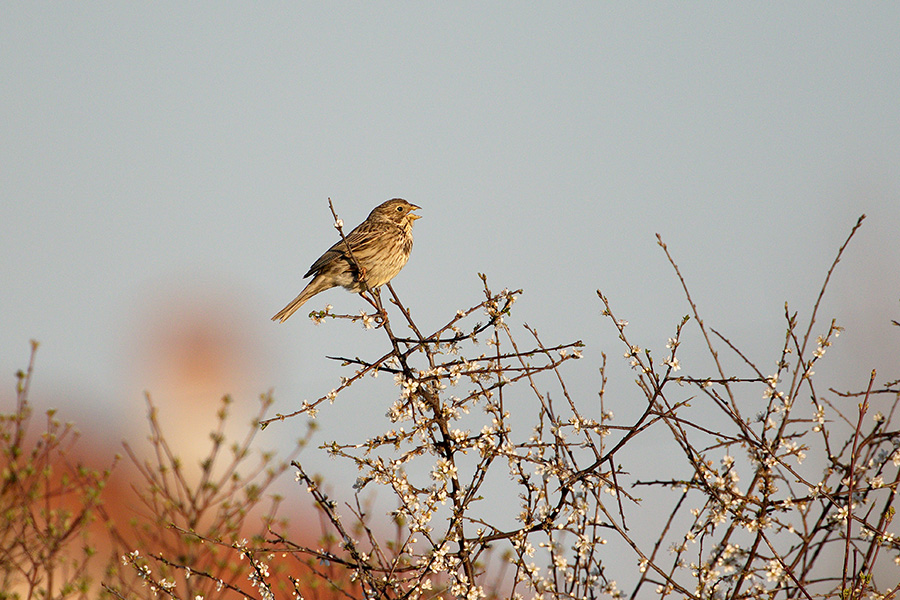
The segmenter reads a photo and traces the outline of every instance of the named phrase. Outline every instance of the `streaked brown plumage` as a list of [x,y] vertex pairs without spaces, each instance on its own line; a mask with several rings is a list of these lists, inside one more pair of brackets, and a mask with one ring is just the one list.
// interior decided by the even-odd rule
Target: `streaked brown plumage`
[[387,201],[375,208],[363,222],[346,235],[346,241],[363,274],[361,278],[347,250],[344,240],[340,240],[313,263],[304,278],[314,275],[312,280],[293,301],[273,317],[273,321],[285,321],[313,296],[332,287],[341,286],[352,292],[359,293],[367,289],[375,289],[387,283],[398,274],[408,260],[411,251],[413,240],[411,232],[413,221],[421,217],[411,211],[421,208],[400,198]]

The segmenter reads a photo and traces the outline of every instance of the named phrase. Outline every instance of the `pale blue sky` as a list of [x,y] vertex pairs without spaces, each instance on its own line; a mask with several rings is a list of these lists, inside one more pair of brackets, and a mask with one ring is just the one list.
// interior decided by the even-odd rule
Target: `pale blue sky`
[[[344,324],[317,327],[299,314],[282,326],[268,320],[302,288],[301,274],[336,239],[326,201],[331,196],[348,227],[389,197],[404,197],[422,207],[412,259],[395,286],[428,331],[480,298],[478,272],[486,272],[495,288],[525,288],[513,320],[537,326],[549,343],[584,339],[586,359],[570,370],[570,387],[586,403],[596,402],[599,351],[611,356],[611,406],[624,418],[634,397],[613,329],[601,320],[595,289],[604,290],[639,342],[661,350],[687,306],[653,236],[660,232],[677,258],[705,318],[769,369],[783,337],[783,302],[807,314],[834,253],[861,212],[870,216],[836,275],[821,321],[836,317],[847,327],[831,364],[844,387],[863,387],[873,365],[896,377],[898,332],[887,323],[900,317],[900,56],[898,3],[301,3],[3,3],[0,31],[0,366],[3,402],[12,397],[12,372],[26,364],[29,338],[42,341],[34,401],[116,441],[125,434],[103,423],[143,412],[142,390],[164,395],[148,344],[181,327],[191,306],[221,326],[218,336],[234,349],[228,389],[245,403],[272,387],[284,412],[333,388],[341,372],[324,354],[381,353],[382,335]],[[365,307],[358,297],[333,289],[309,304],[353,312]],[[382,405],[342,412],[379,424],[393,394],[386,386]]]

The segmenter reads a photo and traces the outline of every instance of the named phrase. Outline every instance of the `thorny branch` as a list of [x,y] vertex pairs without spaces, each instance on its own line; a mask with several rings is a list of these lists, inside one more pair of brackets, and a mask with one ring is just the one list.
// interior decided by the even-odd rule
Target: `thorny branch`
[[[350,549],[340,560],[365,580],[369,573],[394,573],[391,588],[366,585],[377,597],[414,598],[438,588],[473,597],[501,592],[476,585],[486,577],[477,562],[499,543],[508,544],[514,574],[502,596],[514,597],[524,587],[556,598],[622,594],[604,571],[599,531],[608,530],[634,550],[642,573],[630,596],[634,599],[643,585],[655,583],[660,597],[673,593],[692,598],[809,597],[852,584],[850,598],[876,588],[870,573],[881,546],[897,552],[896,537],[887,530],[898,480],[881,475],[900,462],[898,434],[885,420],[868,432],[859,419],[842,451],[827,451],[833,466],[822,479],[801,464],[816,435],[831,449],[835,437],[824,407],[833,408],[837,422],[852,422],[833,405],[813,398],[806,411],[800,390],[812,387],[811,369],[842,330],[834,322],[818,339],[813,357],[806,357],[818,308],[835,266],[863,219],[859,219],[831,265],[803,336],[797,337],[798,315],[787,313],[787,331],[776,374],[769,376],[720,332],[706,326],[677,264],[660,237],[659,242],[681,283],[692,314],[678,325],[662,362],[629,340],[625,321],[614,317],[611,301],[598,291],[604,315],[614,324],[645,400],[644,410],[630,426],[613,425],[605,415],[586,417],[582,401],[570,393],[560,366],[581,353],[581,342],[545,345],[532,327],[533,347],[521,348],[506,320],[519,291],[492,293],[483,275],[485,300],[462,312],[429,335],[424,335],[391,287],[392,300],[413,336],[396,336],[386,316],[382,325],[392,349],[376,359],[346,356],[328,357],[356,370],[333,391],[288,416],[314,411],[368,374],[393,374],[401,393],[388,414],[395,428],[361,443],[327,443],[330,454],[351,461],[361,470],[356,493],[372,483],[387,487],[398,500],[393,516],[409,532],[401,551],[387,552],[369,528],[366,551]],[[634,480],[620,465],[637,438],[657,429],[663,423],[684,460],[687,476],[664,481]],[[627,491],[628,484],[682,489],[660,533],[649,545],[626,528],[626,516],[640,510],[641,502]],[[518,525],[502,526],[479,506],[488,472],[495,470],[500,459],[519,490]],[[691,321],[697,323],[717,372],[713,376],[680,374],[682,331]],[[532,392],[535,425],[530,437],[516,436],[506,399],[521,380]],[[816,567],[837,541],[846,560],[843,578]],[[727,372],[713,341],[716,337],[750,369],[751,375]],[[767,403],[755,419],[745,417],[746,391],[760,388]],[[481,413],[489,419],[479,432],[461,427]],[[865,395],[888,394],[897,402],[895,383]],[[542,375],[551,374],[560,392],[553,398]],[[488,322],[466,325],[469,318],[483,310]],[[491,351],[471,354],[483,335]],[[795,374],[788,389],[778,385],[784,373]],[[606,507],[600,492],[614,496],[615,510]],[[542,568],[531,557],[542,554],[550,562]],[[744,469],[752,475],[742,487],[738,473]],[[622,433],[613,444],[603,439],[615,430]],[[876,511],[872,502],[879,497],[889,501]],[[669,561],[661,551],[669,543],[674,555]],[[464,381],[471,386],[461,394],[451,395]],[[700,416],[691,405],[709,402]],[[861,503],[870,507],[865,515],[854,509]],[[327,513],[338,528],[339,514]],[[524,405],[517,392],[516,411]],[[477,460],[462,458],[474,452]]]

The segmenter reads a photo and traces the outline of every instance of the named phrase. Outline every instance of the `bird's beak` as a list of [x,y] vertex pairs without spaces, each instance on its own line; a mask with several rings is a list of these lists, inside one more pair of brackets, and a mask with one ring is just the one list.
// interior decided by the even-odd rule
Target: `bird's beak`
[[[409,214],[409,218],[413,220],[420,219],[422,215],[415,214],[411,212]],[[414,205],[410,203],[411,207],[412,205],[412,210],[418,210],[421,208],[418,206]]]

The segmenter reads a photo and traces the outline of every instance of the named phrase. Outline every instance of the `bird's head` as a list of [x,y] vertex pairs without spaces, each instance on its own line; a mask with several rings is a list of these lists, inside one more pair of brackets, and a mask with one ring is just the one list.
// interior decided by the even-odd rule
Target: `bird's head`
[[421,208],[420,207],[402,199],[397,198],[386,201],[371,211],[369,218],[371,220],[386,220],[397,224],[405,228],[411,227],[413,222],[422,216],[412,212]]

